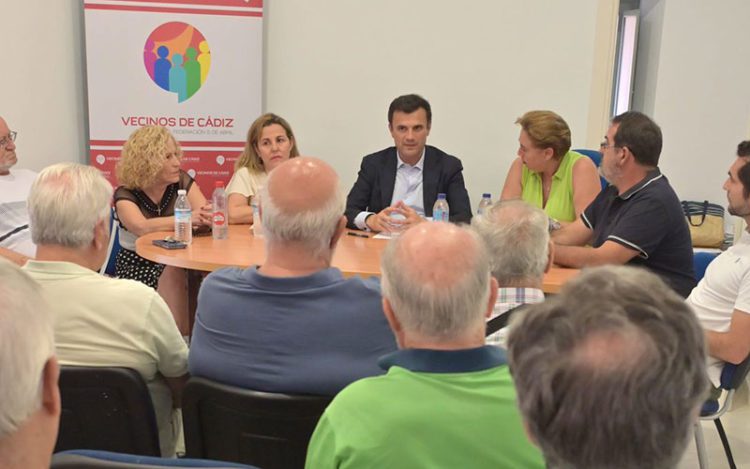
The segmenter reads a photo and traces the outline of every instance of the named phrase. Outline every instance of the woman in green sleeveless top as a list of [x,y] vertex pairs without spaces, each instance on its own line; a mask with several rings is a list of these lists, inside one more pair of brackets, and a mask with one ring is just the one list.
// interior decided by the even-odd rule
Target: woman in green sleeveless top
[[549,111],[530,111],[515,121],[522,126],[519,138],[518,158],[513,162],[507,176],[501,195],[502,200],[520,198],[542,209],[552,218],[564,224],[574,221],[594,199],[601,189],[597,168],[589,158],[570,150],[571,142],[571,132],[566,122],[556,113]]

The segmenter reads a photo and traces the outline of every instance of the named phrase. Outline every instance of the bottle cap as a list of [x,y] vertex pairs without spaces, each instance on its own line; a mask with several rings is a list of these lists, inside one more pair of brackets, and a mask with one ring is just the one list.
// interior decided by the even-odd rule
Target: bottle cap
[[179,189],[178,191],[178,195],[186,195],[186,193],[187,193],[185,189]]
[[446,199],[446,194],[444,193],[438,193],[437,196],[438,199]]
[[491,198],[491,193],[483,193],[483,198]]
[[215,188],[224,187],[224,182],[222,181],[215,181]]

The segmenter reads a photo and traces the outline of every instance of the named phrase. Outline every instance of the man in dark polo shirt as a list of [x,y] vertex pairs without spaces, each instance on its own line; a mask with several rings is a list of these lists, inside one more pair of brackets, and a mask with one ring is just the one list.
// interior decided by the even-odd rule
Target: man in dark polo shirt
[[662,146],[662,136],[660,128],[646,114],[630,111],[617,116],[613,119],[601,148],[602,158],[600,173],[610,183],[586,209],[579,219],[552,234],[555,245],[555,262],[561,265],[578,268],[608,264],[626,264],[645,267],[659,275],[680,295],[687,297],[695,285],[691,239],[678,197],[657,166]]

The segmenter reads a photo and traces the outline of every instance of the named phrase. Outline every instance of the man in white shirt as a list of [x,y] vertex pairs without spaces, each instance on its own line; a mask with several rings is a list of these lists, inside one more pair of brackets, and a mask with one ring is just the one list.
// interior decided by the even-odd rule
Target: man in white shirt
[[136,281],[110,278],[101,275],[96,271],[107,255],[112,187],[96,168],[72,163],[61,163],[44,169],[31,187],[28,203],[33,241],[38,245],[37,258],[26,263],[24,270],[40,284],[42,294],[49,298],[54,319],[57,354],[61,364],[79,366],[120,366],[132,368],[140,373],[148,385],[156,413],[162,456],[172,456],[181,434],[180,415],[172,409],[179,406],[180,393],[187,376],[187,347],[166,304],[154,290]]
[[17,162],[15,140],[18,133],[10,130],[5,120],[0,116],[0,256],[11,258],[18,254],[29,257],[35,256],[36,247],[31,240],[28,213],[26,207],[26,199],[31,185],[36,175],[33,171],[22,169],[10,170]]
[[399,231],[420,222],[426,217],[432,217],[432,209],[439,193],[444,193],[450,209],[450,220],[454,222],[469,222],[472,216],[469,198],[464,184],[461,160],[425,143],[431,129],[432,113],[429,102],[420,96],[410,94],[395,98],[388,109],[388,128],[396,145],[363,157],[357,180],[347,196],[346,211],[347,223],[350,228],[377,231]]
[[[687,300],[695,311],[705,330],[708,352],[708,371],[713,385],[718,386],[724,362],[738,364],[750,355],[750,238],[745,234],[736,244],[718,256],[708,267],[703,278],[693,290]],[[750,225],[750,153],[750,141],[743,141],[738,146],[736,159],[728,171],[728,177],[723,187],[727,194],[729,213],[742,218]]]
[[[475,216],[472,220],[471,227],[480,235],[488,249],[492,273],[499,286],[497,299],[487,329],[495,318],[523,305],[543,302],[545,298],[542,288],[544,275],[552,265],[553,251],[548,229],[549,220],[544,211],[521,200],[500,201],[486,209],[484,214]],[[503,328],[487,336],[486,343],[506,348],[507,328]]]
[[50,309],[38,293],[38,285],[16,266],[0,258],[0,468],[46,469],[50,467],[50,457],[56,441],[61,407],[58,385],[59,368],[55,356],[54,337]]

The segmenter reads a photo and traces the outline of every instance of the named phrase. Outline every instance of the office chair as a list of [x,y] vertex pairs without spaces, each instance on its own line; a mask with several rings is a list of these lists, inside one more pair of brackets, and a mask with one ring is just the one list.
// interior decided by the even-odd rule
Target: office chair
[[72,450],[54,454],[51,463],[51,469],[161,469],[165,467],[204,468],[224,468],[228,469],[235,468],[254,469],[253,466],[218,461],[194,459],[185,459],[165,458],[118,453],[104,451],[82,450]]
[[159,458],[152,456],[140,456],[133,454],[113,453],[108,451],[72,450],[53,454],[50,469],[161,469],[167,467],[188,467],[197,468],[201,467],[224,468],[228,469],[235,468],[253,469],[253,466],[221,461],[212,461],[208,459],[189,459]]
[[217,383],[203,378],[191,377],[183,392],[183,418],[187,458],[208,458],[252,464],[266,469],[303,467],[309,441],[320,417],[333,397],[327,396],[295,395],[260,392]]
[[694,258],[693,258],[695,277],[696,281],[700,281],[704,276],[706,270],[708,266],[718,255],[717,253],[709,252],[699,251],[694,253]]
[[507,326],[512,316],[529,306],[525,304],[521,304],[510,309],[500,315],[493,318],[486,323],[485,330],[485,337],[488,337],[498,331]]
[[[722,443],[729,465],[731,469],[736,469],[736,467],[728,440],[720,418],[731,406],[734,394],[736,390],[745,380],[750,370],[750,355],[744,361],[737,365],[728,363],[724,365],[721,376],[720,383],[720,389],[727,391],[725,401],[720,405],[718,399],[710,399],[705,402],[701,410],[700,420],[713,420]],[[697,421],[694,426],[694,431],[700,468],[704,469],[708,468],[708,464],[705,443],[701,423]]]
[[[596,150],[582,149],[575,149],[571,151],[573,151],[584,155],[588,157],[593,161],[597,168],[601,167],[602,153]],[[601,188],[604,189],[609,183],[600,175]]]
[[119,225],[114,207],[112,206],[110,216],[110,237],[108,246],[107,255],[102,265],[99,270],[99,274],[105,274],[112,277],[115,277],[115,262],[117,254],[121,248],[119,241],[119,232],[118,225]]
[[160,456],[160,449],[157,426],[152,401],[145,382],[139,373],[132,369],[121,367],[90,367],[62,366],[59,380],[62,408],[57,442],[55,448],[55,452],[73,449],[94,449],[150,456]]

